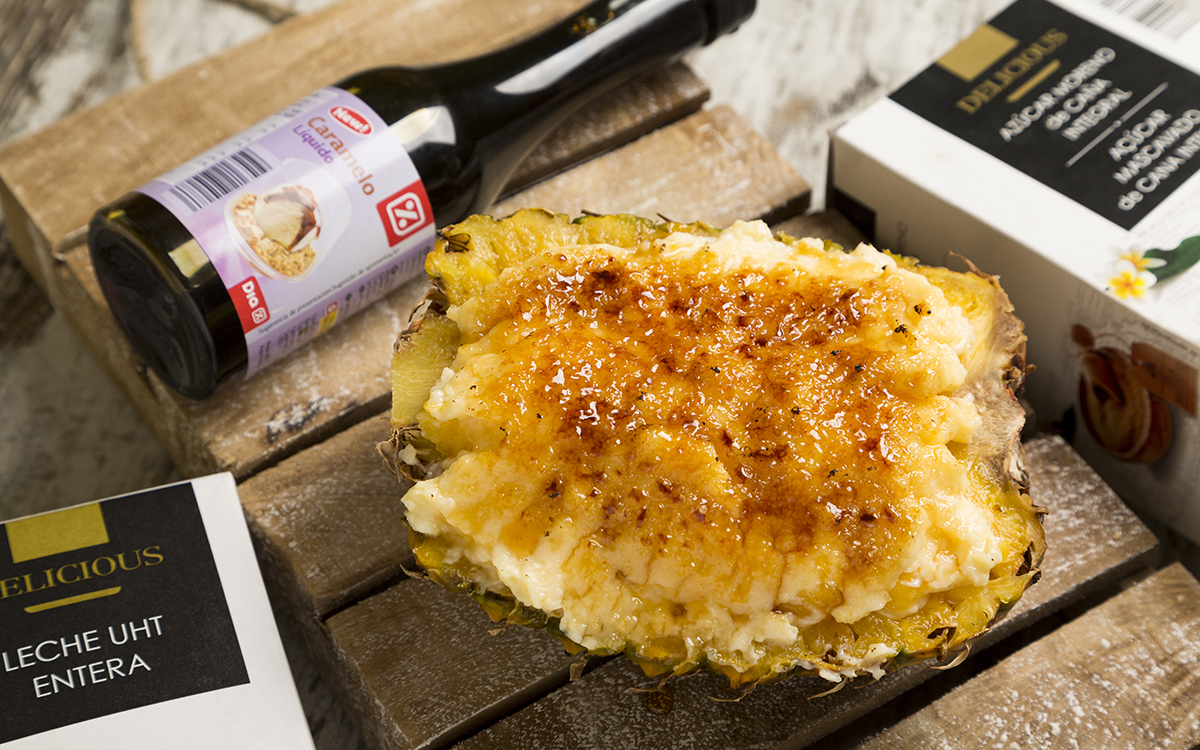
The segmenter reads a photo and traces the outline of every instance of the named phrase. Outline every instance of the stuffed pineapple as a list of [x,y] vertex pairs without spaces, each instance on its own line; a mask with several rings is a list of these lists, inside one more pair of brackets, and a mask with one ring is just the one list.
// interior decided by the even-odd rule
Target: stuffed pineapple
[[932,268],[863,245],[849,253],[830,243],[773,235],[761,222],[739,222],[725,230],[620,216],[567,217],[531,209],[501,220],[480,215],[443,230],[426,266],[435,290],[425,310],[395,346],[392,439],[381,448],[393,468],[416,482],[403,498],[415,557],[435,582],[473,595],[495,619],[546,628],[573,648],[601,654],[625,653],[650,675],[682,674],[703,666],[724,674],[737,687],[807,671],[834,682],[956,652],[982,632],[1036,579],[1044,548],[1041,514],[1028,497],[1018,438],[1024,415],[1014,394],[1024,379],[1024,334],[1003,291],[991,276]]

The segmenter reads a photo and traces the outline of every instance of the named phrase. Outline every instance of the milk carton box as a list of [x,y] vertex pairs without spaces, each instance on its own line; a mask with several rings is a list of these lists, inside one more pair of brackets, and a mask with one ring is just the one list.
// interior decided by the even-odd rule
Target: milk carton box
[[57,748],[312,748],[313,742],[280,641],[231,474],[222,474],[7,522],[0,537],[0,642],[0,748],[25,750]]

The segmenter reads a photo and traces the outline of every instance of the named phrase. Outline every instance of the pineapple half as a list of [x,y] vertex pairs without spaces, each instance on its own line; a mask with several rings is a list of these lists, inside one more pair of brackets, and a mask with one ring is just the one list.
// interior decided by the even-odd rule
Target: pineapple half
[[479,215],[443,230],[425,265],[435,288],[425,309],[395,345],[392,439],[379,447],[392,469],[416,482],[403,498],[415,558],[435,582],[473,595],[495,619],[546,628],[574,650],[627,655],[651,676],[682,674],[706,665],[743,687],[803,671],[837,681],[955,652],[981,633],[1036,579],[1044,548],[1041,514],[1028,497],[1018,437],[1024,417],[1014,393],[1025,377],[1023,329],[995,278],[925,266],[863,245],[849,253],[831,243],[773,235],[762,222],[738,222],[726,230],[623,216],[568,217],[529,209],[502,220]]

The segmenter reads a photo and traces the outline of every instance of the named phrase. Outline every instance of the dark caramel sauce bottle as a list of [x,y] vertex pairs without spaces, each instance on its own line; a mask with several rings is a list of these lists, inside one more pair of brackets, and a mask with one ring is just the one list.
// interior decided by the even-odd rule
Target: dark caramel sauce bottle
[[[523,158],[556,126],[580,107],[633,76],[665,64],[735,28],[753,12],[755,0],[614,0],[590,4],[583,11],[522,42],[474,59],[424,68],[385,67],[356,74],[334,85],[358,97],[383,119],[410,157],[425,188],[437,226],[446,226],[489,207]],[[135,191],[98,211],[91,221],[88,238],[91,255],[104,295],[135,350],[163,381],[188,398],[203,398],[224,382],[240,379],[247,372],[247,347],[243,325],[225,283],[212,265],[187,244],[197,241],[176,216],[153,198]],[[181,264],[175,260],[181,250],[200,263]]]

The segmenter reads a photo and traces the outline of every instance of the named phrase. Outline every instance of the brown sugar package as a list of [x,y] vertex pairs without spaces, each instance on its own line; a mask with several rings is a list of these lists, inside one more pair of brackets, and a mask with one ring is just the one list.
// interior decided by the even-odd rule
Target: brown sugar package
[[854,218],[877,243],[933,264],[944,263],[948,251],[970,247],[971,260],[1000,277],[1027,329],[1030,359],[1039,369],[1027,392],[1039,426],[1062,433],[1125,500],[1200,541],[1200,423],[1195,414],[1200,349],[1200,74],[1200,28],[1195,18],[1165,5],[1145,15],[1150,3],[1093,3],[1076,0],[1018,0],[904,85],[836,131],[832,147],[832,203]]

